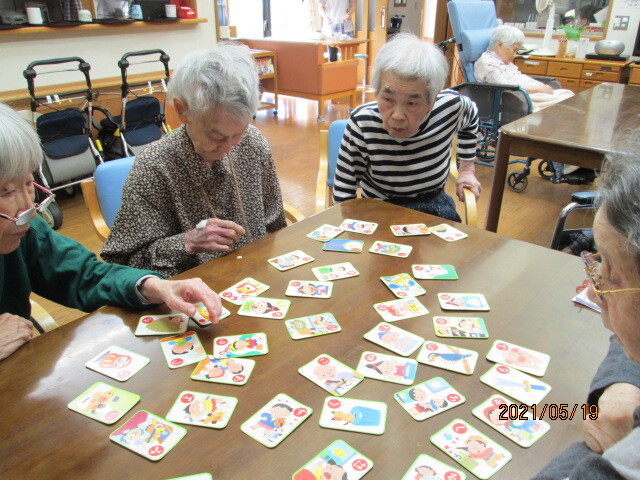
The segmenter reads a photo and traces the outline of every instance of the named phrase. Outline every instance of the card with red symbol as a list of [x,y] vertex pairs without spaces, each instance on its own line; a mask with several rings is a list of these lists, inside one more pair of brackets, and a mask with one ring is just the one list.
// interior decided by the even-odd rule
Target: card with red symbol
[[331,251],[353,253],[358,253],[362,252],[364,241],[345,239],[333,239],[326,242],[323,246],[323,250],[327,251]]
[[439,293],[437,294],[440,305],[443,310],[477,311],[489,311],[490,308],[484,295],[475,293]]
[[250,277],[248,277],[221,292],[220,297],[236,305],[241,305],[247,297],[253,297],[258,296],[270,288],[270,286],[260,282]]
[[189,319],[185,314],[173,313],[172,314],[160,315],[145,315],[141,316],[134,334],[137,336],[150,335],[155,335],[178,334],[183,333],[187,330]]
[[98,421],[107,424],[113,424],[129,411],[140,399],[139,395],[121,389],[102,382],[96,382],[90,387],[68,404],[68,408],[81,414]]
[[376,311],[385,321],[390,322],[411,318],[427,314],[429,313],[428,309],[420,302],[414,298],[410,297],[384,302],[378,303],[373,306]]
[[467,234],[449,225],[445,224],[441,224],[429,228],[429,231],[439,237],[446,241],[451,242],[460,240],[469,236]]
[[319,281],[331,281],[358,276],[359,273],[355,267],[349,262],[344,262],[337,264],[312,268],[311,271]]
[[473,374],[478,358],[478,353],[472,350],[466,349],[429,340],[422,345],[417,357],[417,362],[439,368],[469,375]]
[[387,404],[383,402],[348,398],[327,397],[324,402],[322,410],[320,414],[319,425],[324,428],[379,435],[383,434],[386,426],[387,408]]
[[440,377],[436,377],[422,383],[398,392],[393,395],[396,400],[416,421],[422,421],[459,405],[466,401],[465,397],[453,388],[447,381]]
[[265,333],[251,333],[239,335],[216,337],[213,342],[213,354],[214,358],[223,358],[242,357],[264,355],[268,353],[268,348],[267,337]]
[[331,282],[324,282],[300,280],[291,280],[285,292],[286,296],[304,297],[313,298],[330,298],[332,293],[333,283]]
[[306,235],[309,238],[323,242],[325,242],[334,238],[344,231],[342,228],[326,224],[325,224]]
[[[203,303],[197,303],[193,305],[196,307],[196,313],[190,318],[195,322],[197,326],[201,327],[205,327],[211,325],[212,323],[210,320],[208,310]],[[230,311],[223,306],[221,306],[221,314],[219,320],[222,320],[230,315]]]
[[484,435],[462,419],[455,419],[445,427],[430,437],[430,441],[450,457],[479,478],[483,480],[489,478],[511,460],[512,456],[510,452]]
[[366,234],[373,234],[376,229],[379,225],[376,223],[350,219],[345,219],[340,226],[343,230],[350,232]]
[[538,376],[543,376],[546,372],[550,359],[549,355],[508,342],[501,340],[496,340],[487,354],[487,359],[493,362],[500,363],[507,365],[527,373]]
[[369,250],[370,253],[375,253],[384,255],[393,256],[404,258],[408,257],[411,252],[413,248],[412,246],[393,243],[386,242],[382,241],[375,241]]
[[285,325],[292,339],[300,339],[340,332],[341,327],[332,313],[325,313],[287,320],[285,321]]
[[419,224],[393,225],[390,226],[391,232],[396,236],[409,236],[430,235],[431,233],[426,225],[421,223]]
[[299,373],[331,394],[335,396],[342,396],[362,381],[364,377],[363,375],[337,360],[329,355],[321,354],[312,361],[298,369]]
[[250,359],[236,358],[216,358],[212,356],[208,356],[199,363],[191,374],[191,379],[201,381],[234,385],[242,385],[246,384],[255,366],[255,361]]
[[143,410],[138,412],[125,423],[112,433],[109,438],[116,443],[152,461],[157,461],[163,458],[186,434],[186,429],[152,413]]
[[457,480],[466,480],[466,475],[465,473],[446,464],[426,454],[420,454],[402,478],[401,480],[415,480],[420,478],[420,476],[425,479],[431,478],[434,479]]
[[359,480],[368,472],[373,468],[373,462],[342,440],[336,440],[314,457],[299,470],[294,473],[292,477],[293,480],[314,480],[319,478]]
[[280,256],[268,260],[268,263],[276,268],[281,271],[285,271],[310,262],[314,262],[314,258],[304,252],[300,250],[296,250]]
[[416,279],[441,280],[455,280],[459,278],[453,265],[438,265],[416,264],[411,266],[413,274]]
[[417,350],[424,341],[424,338],[407,331],[403,329],[385,322],[380,322],[375,328],[364,334],[364,338],[393,352],[403,356],[408,356]]
[[259,297],[247,297],[238,311],[238,315],[262,318],[279,319],[283,319],[286,315],[291,303],[291,300]]
[[221,429],[226,427],[235,408],[238,402],[238,398],[191,391],[183,391],[179,395],[174,404],[166,416],[168,420],[178,423],[199,426],[217,429]]
[[366,377],[394,383],[409,385],[413,384],[417,370],[417,364],[416,360],[374,352],[366,351],[362,353],[357,369],[357,371]]
[[180,335],[164,338],[160,340],[161,347],[169,368],[177,368],[197,363],[206,357],[206,353],[197,334],[192,331]]
[[382,281],[391,291],[395,296],[399,298],[414,297],[426,294],[426,290],[420,286],[408,273],[402,273],[400,274],[380,277]]
[[488,338],[489,334],[483,318],[477,317],[439,317],[433,317],[433,321],[435,333],[438,337],[465,338]]
[[138,372],[150,362],[149,358],[138,354],[117,346],[110,346],[97,356],[85,364],[86,367],[114,379],[121,381],[125,381]]
[[255,440],[270,448],[276,447],[304,421],[311,415],[313,411],[311,407],[302,404],[284,393],[281,393],[276,396],[241,425],[241,430]]
[[480,377],[480,381],[501,392],[527,405],[537,404],[541,402],[544,398],[551,390],[551,386],[534,377],[508,366],[501,364],[496,364]]

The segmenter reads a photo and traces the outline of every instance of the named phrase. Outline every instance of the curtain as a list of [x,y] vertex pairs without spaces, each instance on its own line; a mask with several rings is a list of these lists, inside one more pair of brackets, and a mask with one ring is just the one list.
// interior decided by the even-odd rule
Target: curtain
[[219,26],[228,26],[229,24],[228,20],[227,11],[226,0],[217,0],[218,14],[218,20]]

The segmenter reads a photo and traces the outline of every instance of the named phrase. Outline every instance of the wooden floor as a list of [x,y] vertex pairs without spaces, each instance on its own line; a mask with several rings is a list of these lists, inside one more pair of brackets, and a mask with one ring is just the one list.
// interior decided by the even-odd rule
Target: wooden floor
[[[348,103],[333,103],[328,106],[325,122],[316,122],[317,104],[312,101],[280,96],[278,116],[273,116],[271,110],[259,111],[254,123],[269,141],[276,163],[285,202],[295,206],[306,216],[313,215],[315,206],[315,191],[319,145],[319,130],[327,128],[331,121],[348,117]],[[571,193],[591,188],[587,186],[554,185],[537,174],[536,162],[529,178],[528,188],[522,193],[515,193],[505,188],[499,232],[504,235],[548,248],[559,212],[570,200]],[[59,195],[59,202],[64,214],[63,224],[59,232],[77,240],[94,252],[99,253],[102,245],[94,231],[81,194],[79,193],[73,198],[63,198],[64,194]],[[483,194],[478,202],[479,225],[484,226],[493,171],[492,167],[477,165],[477,175],[483,186]],[[82,316],[82,312],[65,308],[42,299],[43,305],[60,324],[66,323]],[[573,219],[572,224],[591,224],[590,213]],[[454,184],[448,184],[447,191],[451,194],[454,190]],[[521,169],[523,164],[513,164],[510,169]]]

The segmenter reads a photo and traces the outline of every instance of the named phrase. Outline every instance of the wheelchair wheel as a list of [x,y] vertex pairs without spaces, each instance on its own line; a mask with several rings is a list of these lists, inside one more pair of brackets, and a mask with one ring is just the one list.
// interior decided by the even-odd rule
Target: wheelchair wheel
[[61,210],[56,202],[54,201],[44,210],[40,214],[42,217],[52,229],[56,230],[60,228],[62,224],[63,219],[63,215]]
[[551,166],[549,161],[545,160],[541,160],[538,164],[538,171],[541,177],[550,180],[554,177],[554,171]]
[[527,188],[528,184],[528,178],[524,175],[522,171],[515,171],[511,172],[507,178],[507,184],[509,188],[515,192],[519,193],[523,191]]
[[485,162],[493,162],[493,161],[495,157],[495,151],[489,150],[484,150],[478,149],[476,152],[476,156],[481,160]]

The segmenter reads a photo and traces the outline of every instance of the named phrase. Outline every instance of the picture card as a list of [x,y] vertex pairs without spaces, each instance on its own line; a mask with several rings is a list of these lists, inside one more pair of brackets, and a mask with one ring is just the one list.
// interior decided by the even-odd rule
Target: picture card
[[390,228],[393,235],[398,236],[409,236],[430,235],[431,233],[426,225],[422,223],[416,224],[392,225],[391,224]]
[[268,260],[268,263],[276,268],[281,271],[285,271],[310,262],[314,261],[314,258],[300,250],[296,250],[274,258]]
[[399,298],[414,297],[426,294],[426,290],[419,285],[409,274],[405,273],[400,274],[380,277],[382,281],[391,291],[395,295]]
[[366,377],[394,383],[409,385],[413,384],[417,370],[417,364],[416,360],[410,359],[373,352],[367,351],[362,353],[357,369],[357,371]]
[[255,361],[251,359],[235,358],[215,358],[212,356],[208,356],[196,366],[191,375],[191,379],[201,381],[237,385],[242,385],[246,384],[255,366]]
[[169,368],[177,368],[197,363],[206,357],[206,353],[197,334],[192,331],[180,335],[164,338],[160,340],[161,347]]
[[268,353],[268,348],[267,337],[265,333],[247,333],[249,334],[215,337],[213,343],[213,354],[214,358],[223,358],[242,357],[264,355]]
[[421,345],[424,341],[424,338],[407,331],[403,329],[385,322],[380,322],[376,327],[364,334],[364,338],[393,352],[403,356],[408,356],[415,352]]
[[283,393],[277,395],[241,425],[241,430],[255,440],[270,448],[276,447],[304,421],[312,414],[312,409]]
[[325,242],[334,238],[345,230],[340,227],[338,227],[327,224],[325,224],[306,235],[309,238],[323,242]]
[[166,416],[167,419],[174,422],[217,429],[221,429],[226,427],[235,408],[238,402],[238,398],[232,397],[192,391],[184,391],[179,394],[177,399]]
[[527,405],[540,403],[545,396],[551,391],[551,386],[534,377],[513,368],[500,364],[496,364],[479,378],[482,382],[499,391]]
[[373,234],[378,226],[378,223],[349,219],[345,219],[340,226],[343,230],[350,232],[366,234],[368,235]]
[[323,246],[323,250],[327,251],[331,251],[353,253],[358,253],[362,252],[364,243],[363,241],[346,239],[333,239],[326,242]]
[[487,359],[492,362],[501,363],[517,369],[523,372],[538,376],[543,376],[546,372],[550,359],[549,355],[502,340],[496,340],[487,354]]
[[312,268],[312,272],[319,281],[330,281],[353,277],[359,275],[359,273],[355,267],[349,262],[345,262],[337,264]]
[[437,295],[441,308],[444,310],[475,311],[489,311],[490,308],[484,296],[485,295],[474,293],[438,293]]
[[247,297],[237,313],[242,316],[247,316],[260,318],[283,319],[286,315],[292,301],[285,299],[277,299],[261,297]]
[[[205,327],[211,325],[212,323],[210,320],[209,314],[207,309],[203,303],[197,303],[193,305],[196,307],[196,312],[191,319],[200,327]],[[221,311],[220,320],[224,319],[230,315],[230,311],[223,306],[221,306]]]
[[403,258],[408,257],[411,252],[413,248],[412,246],[387,242],[381,241],[375,241],[369,250],[370,253],[375,253],[385,255],[398,257]]
[[201,473],[199,474],[189,475],[187,476],[175,477],[171,479],[167,479],[170,480],[213,480],[213,478],[211,474],[207,473]]
[[412,265],[412,274],[416,279],[437,280],[455,280],[459,278],[455,268],[453,265],[441,265],[419,264]]
[[466,480],[466,474],[460,470],[454,468],[426,454],[420,454],[402,478],[401,480],[419,480],[423,479],[446,480]]
[[466,233],[460,231],[452,226],[445,224],[442,224],[428,228],[430,232],[446,241],[451,242],[460,240],[469,237]]
[[368,472],[373,468],[373,462],[342,440],[336,440],[309,461],[299,470],[292,475],[292,480],[337,479],[359,480]]
[[362,381],[364,377],[362,374],[351,368],[327,354],[321,354],[313,360],[305,365],[299,368],[299,373],[334,396],[342,396]]
[[108,348],[92,359],[85,364],[86,367],[116,380],[121,381],[125,381],[138,372],[150,362],[149,358],[114,345]]
[[292,339],[296,340],[306,338],[340,332],[341,328],[333,314],[327,312],[320,314],[286,320],[285,325]]
[[236,305],[242,305],[247,297],[257,297],[271,287],[250,277],[248,277],[219,293],[220,297]]
[[81,414],[105,424],[112,424],[117,421],[132,408],[140,400],[140,396],[134,393],[129,392],[102,382],[96,382],[90,387],[74,399],[68,404],[68,408]]
[[383,434],[386,426],[387,404],[383,402],[357,399],[343,397],[339,398],[333,397],[327,397],[324,402],[319,421],[319,425],[324,428],[379,435]]
[[140,317],[137,327],[134,333],[136,336],[176,334],[187,332],[189,318],[185,314],[173,313],[172,314],[162,315],[144,315]]
[[427,314],[429,313],[428,309],[418,300],[412,297],[408,297],[375,304],[373,306],[376,311],[385,321],[390,322],[411,318]]
[[466,401],[465,397],[452,387],[447,381],[440,377],[435,377],[413,387],[398,392],[393,395],[396,400],[415,420],[422,421],[459,405]]
[[474,372],[478,357],[478,353],[474,351],[429,340],[427,340],[421,347],[417,357],[417,362],[434,367],[470,375]]
[[477,317],[443,317],[439,316],[433,318],[435,334],[439,337],[462,338],[488,338],[489,334],[483,318]]
[[313,298],[330,298],[332,293],[333,283],[331,282],[308,281],[304,280],[291,280],[285,292],[286,296],[304,297]]

